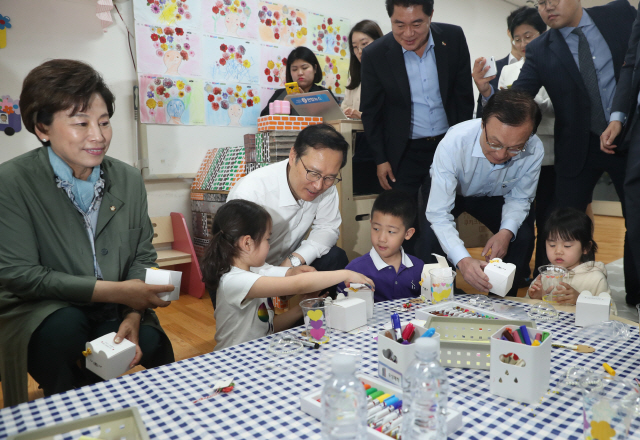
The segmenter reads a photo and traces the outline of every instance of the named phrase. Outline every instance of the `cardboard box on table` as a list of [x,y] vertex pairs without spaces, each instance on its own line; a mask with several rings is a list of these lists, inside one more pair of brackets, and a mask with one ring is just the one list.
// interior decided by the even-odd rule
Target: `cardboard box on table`
[[422,275],[420,283],[421,285],[421,298],[425,301],[432,301],[431,280],[429,271],[433,269],[441,268],[445,268],[449,267],[447,260],[445,257],[435,254],[431,254],[437,258],[437,263],[425,264],[422,271]]
[[484,247],[486,243],[493,235],[491,231],[481,222],[466,212],[460,215],[456,220],[456,228],[461,239],[467,248],[480,247]]
[[125,373],[129,368],[130,363],[134,359],[136,351],[136,345],[127,339],[123,339],[118,345],[114,341],[116,332],[112,332],[85,344],[87,352],[84,352],[86,359],[86,368],[106,380],[112,379]]
[[145,283],[155,285],[168,285],[170,284],[174,286],[174,290],[170,292],[166,292],[158,295],[159,298],[165,301],[175,301],[179,299],[182,274],[182,272],[162,269],[148,268],[146,271]]
[[489,264],[485,267],[484,272],[489,278],[489,282],[492,286],[490,292],[503,297],[509,292],[513,285],[516,267],[513,263],[504,263],[501,259],[497,258],[491,260]]
[[592,293],[588,291],[582,291],[579,296],[576,303],[575,325],[581,327],[601,323],[599,322],[609,321],[611,302],[611,298],[609,294],[605,292],[601,293],[597,296],[592,295]]
[[367,309],[365,300],[357,298],[348,298],[337,301],[332,301],[331,306],[328,312],[328,324],[330,328],[347,332],[366,325],[367,321]]
[[366,304],[366,312],[367,319],[373,318],[373,310],[374,302],[373,291],[368,287],[363,284],[354,283],[348,288],[346,288],[344,292],[348,295],[348,298],[358,298],[364,300]]
[[[518,343],[502,340],[501,336],[505,328],[516,330],[520,328],[514,325],[508,325],[503,327],[491,336],[490,377],[490,392],[496,395],[521,402],[531,404],[538,403],[546,393],[549,386],[550,376],[550,363],[552,335],[548,336],[539,346],[531,346],[524,343]],[[525,366],[518,366],[500,361],[500,355],[506,355],[510,353],[515,354],[525,362]],[[543,331],[532,328],[526,327],[531,341],[535,340],[535,335]]]

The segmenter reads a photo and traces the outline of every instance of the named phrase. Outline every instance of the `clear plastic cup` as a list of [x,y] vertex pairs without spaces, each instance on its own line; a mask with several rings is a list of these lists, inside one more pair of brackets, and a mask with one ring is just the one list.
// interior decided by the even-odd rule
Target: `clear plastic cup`
[[556,298],[558,287],[564,279],[568,272],[566,268],[560,266],[550,265],[545,265],[540,267],[539,268],[543,293],[543,300],[551,304],[558,304]]
[[330,306],[330,300],[322,298],[312,298],[300,302],[300,307],[302,308],[305,324],[307,337],[309,341],[320,344],[324,344],[330,341],[330,328],[328,322],[328,309]]
[[451,301],[454,297],[454,283],[456,272],[449,267],[444,268],[436,268],[429,271],[431,282],[432,303],[436,303],[444,301]]

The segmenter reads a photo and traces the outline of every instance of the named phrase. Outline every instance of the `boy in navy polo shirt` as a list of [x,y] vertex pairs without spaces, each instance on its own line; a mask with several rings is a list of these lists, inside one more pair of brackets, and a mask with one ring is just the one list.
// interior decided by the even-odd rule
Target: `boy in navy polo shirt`
[[[419,259],[405,253],[402,247],[403,241],[411,238],[415,232],[413,225],[417,214],[415,198],[404,192],[396,190],[389,190],[380,194],[375,201],[371,213],[371,239],[373,247],[369,253],[355,259],[348,264],[346,268],[364,275],[372,279],[375,283],[374,302],[406,298],[419,297],[421,276],[424,263]],[[339,286],[344,291],[344,283]]]

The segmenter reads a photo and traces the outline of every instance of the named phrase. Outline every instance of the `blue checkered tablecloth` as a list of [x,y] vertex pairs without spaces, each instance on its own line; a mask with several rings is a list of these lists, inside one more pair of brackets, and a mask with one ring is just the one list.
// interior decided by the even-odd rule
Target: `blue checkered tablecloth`
[[[356,334],[332,332],[330,343],[317,350],[306,349],[297,356],[280,360],[271,356],[268,351],[271,336],[215,352],[42,399],[0,410],[0,439],[23,431],[132,406],[137,406],[150,437],[161,439],[270,439],[274,438],[295,439],[319,438],[320,422],[300,410],[300,397],[320,388],[329,370],[328,355],[335,350],[361,350],[360,373],[377,376],[377,349],[375,336],[389,320],[390,310],[398,307],[403,301],[376,303],[373,319],[369,320],[369,330]],[[640,362],[638,329],[634,327],[632,339],[613,343],[602,340],[576,340],[572,314],[562,313],[560,319],[553,323],[539,323],[537,327],[552,332],[554,341],[574,344],[586,343],[597,348],[594,354],[581,354],[563,349],[552,349],[550,389],[539,405],[527,405],[492,395],[489,391],[489,371],[469,369],[447,368],[450,385],[449,405],[463,412],[463,426],[450,439],[514,438],[527,439],[582,439],[582,401],[577,393],[559,392],[554,386],[568,367],[579,365],[601,370],[602,362],[608,362],[621,377],[635,378]],[[211,384],[223,376],[235,377],[235,389],[230,393],[199,400],[212,394]],[[637,420],[632,425],[631,438],[640,438]],[[414,311],[401,312],[402,321],[413,319]],[[529,305],[503,300],[493,300],[529,309]],[[299,328],[288,331],[299,333]]]

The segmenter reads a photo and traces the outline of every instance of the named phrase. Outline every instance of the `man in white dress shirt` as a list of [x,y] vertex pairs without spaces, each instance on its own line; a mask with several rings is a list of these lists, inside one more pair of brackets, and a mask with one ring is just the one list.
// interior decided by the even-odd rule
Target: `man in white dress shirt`
[[[287,160],[275,163],[255,171],[240,180],[229,193],[228,200],[243,199],[252,201],[262,206],[270,213],[273,223],[270,249],[266,265],[259,269],[260,273],[271,276],[285,276],[311,270],[333,270],[344,269],[348,263],[346,253],[336,245],[341,219],[338,194],[335,184],[340,181],[340,170],[346,163],[348,144],[342,135],[329,125],[322,124],[308,127],[300,132]],[[310,228],[309,236],[303,240]]]
[[[490,258],[501,258],[505,261],[516,265],[515,280],[521,279],[523,271],[528,269],[530,255],[529,248],[533,235],[531,224],[525,221],[529,214],[530,206],[535,196],[544,152],[541,141],[535,134],[542,117],[538,106],[527,92],[515,90],[503,90],[496,93],[485,106],[482,118],[460,123],[450,129],[436,151],[431,171],[431,186],[426,216],[431,225],[429,240],[432,252],[444,251],[451,262],[460,269],[465,280],[479,291],[488,292],[491,286],[483,270],[487,263],[472,258],[459,237],[454,220],[463,212],[468,212],[487,226],[494,233],[485,246],[482,253],[487,262]],[[507,295],[515,296],[517,292],[516,284]]]

